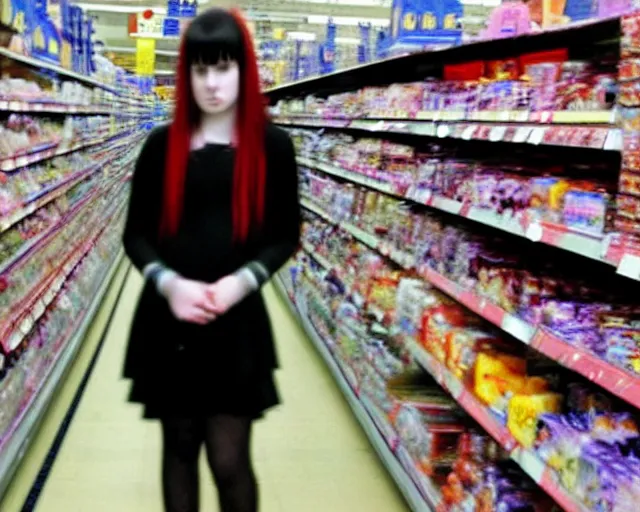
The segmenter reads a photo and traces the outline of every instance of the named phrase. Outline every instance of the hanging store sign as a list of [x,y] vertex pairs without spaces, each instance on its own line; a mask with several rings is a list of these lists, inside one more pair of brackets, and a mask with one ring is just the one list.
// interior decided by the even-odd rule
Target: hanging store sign
[[156,40],[149,38],[138,38],[136,41],[136,74],[140,76],[153,76],[155,69],[155,60]]
[[172,18],[194,18],[197,13],[197,4],[196,0],[167,0],[167,17]]
[[458,44],[461,40],[462,32],[459,21],[463,13],[463,7],[460,0],[394,0],[393,4],[390,31],[390,36],[393,43],[406,43],[426,46]]
[[129,36],[134,36],[146,38],[155,38],[162,37],[163,29],[164,16],[158,15],[149,10],[140,13],[130,14],[129,18],[128,29]]

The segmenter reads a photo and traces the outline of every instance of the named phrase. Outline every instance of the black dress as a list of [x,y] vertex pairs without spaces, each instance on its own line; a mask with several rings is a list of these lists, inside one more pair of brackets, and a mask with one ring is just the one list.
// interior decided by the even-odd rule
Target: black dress
[[[186,278],[212,283],[251,262],[259,262],[272,276],[292,255],[298,247],[300,232],[297,169],[293,145],[287,133],[269,124],[266,130],[267,172],[264,221],[261,229],[241,245],[232,243],[232,225],[231,206],[234,151],[230,146],[211,144],[190,153],[186,177],[183,212],[177,235],[167,239],[159,239],[162,187],[168,135],[168,127],[159,128],[151,132],[141,152],[134,174],[128,215],[123,240],[126,253],[139,271],[151,262],[161,262]],[[260,292],[253,293],[227,313],[205,326],[178,321],[173,315],[166,300],[158,294],[153,284],[146,282],[132,323],[123,376],[133,380],[130,401],[145,405],[145,418],[186,417],[226,414],[260,417],[264,411],[280,402],[272,375],[278,364],[268,315]]]

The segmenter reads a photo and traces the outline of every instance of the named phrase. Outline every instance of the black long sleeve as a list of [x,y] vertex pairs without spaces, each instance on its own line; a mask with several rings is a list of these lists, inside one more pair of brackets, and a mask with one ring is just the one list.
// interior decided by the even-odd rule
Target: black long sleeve
[[298,172],[294,146],[288,134],[279,128],[270,127],[267,136],[268,172],[269,176],[268,184],[266,221],[269,227],[265,238],[266,242],[259,252],[256,262],[249,265],[261,285],[265,283],[273,274],[279,270],[299,247],[301,219],[299,200],[298,179]]
[[160,128],[151,132],[144,143],[136,164],[133,176],[128,212],[123,237],[123,244],[126,253],[136,268],[141,272],[149,263],[160,262],[157,245],[161,203],[164,162],[164,150],[167,138],[166,129]]
[[158,236],[162,205],[162,191],[168,132],[168,127],[158,128],[150,134],[141,151],[134,173],[128,213],[123,239],[125,251],[137,269],[143,271],[150,263],[160,263],[190,279],[212,282],[245,266],[251,270],[260,286],[264,283],[293,255],[299,243],[300,233],[300,213],[297,168],[293,143],[287,133],[270,124],[265,132],[267,168],[264,223],[256,237],[249,240],[246,246],[237,246],[233,241],[232,214],[233,151],[227,146],[212,144],[191,153],[185,181],[185,194],[181,221],[177,234],[161,241]]

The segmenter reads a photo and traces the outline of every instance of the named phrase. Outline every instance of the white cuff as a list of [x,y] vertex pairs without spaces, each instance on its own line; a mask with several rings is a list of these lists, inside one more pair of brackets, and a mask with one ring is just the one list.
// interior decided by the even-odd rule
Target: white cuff
[[252,270],[247,267],[243,267],[234,274],[241,279],[245,285],[248,291],[255,291],[259,289],[259,282]]
[[166,288],[168,284],[173,278],[178,277],[177,273],[173,271],[168,269],[163,269],[158,275],[156,279],[156,288],[159,294],[166,297],[166,293],[167,289]]

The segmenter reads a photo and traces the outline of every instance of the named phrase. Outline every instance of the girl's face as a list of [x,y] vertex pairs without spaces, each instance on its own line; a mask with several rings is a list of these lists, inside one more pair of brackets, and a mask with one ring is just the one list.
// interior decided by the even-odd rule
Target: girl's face
[[225,112],[234,107],[239,97],[240,77],[239,67],[237,61],[220,59],[216,64],[194,63],[191,67],[191,78],[192,90],[195,102],[204,114],[217,114]]

